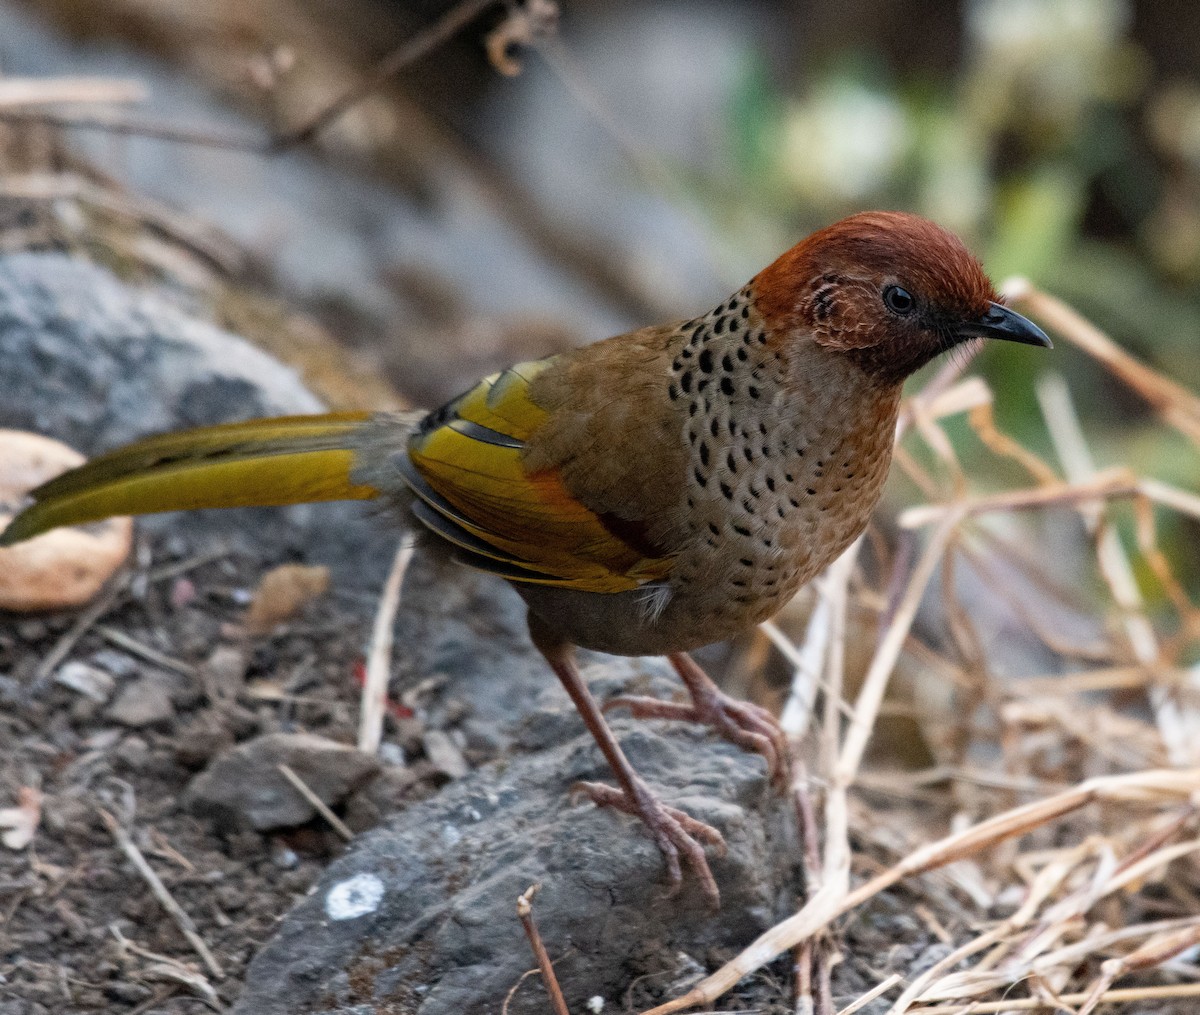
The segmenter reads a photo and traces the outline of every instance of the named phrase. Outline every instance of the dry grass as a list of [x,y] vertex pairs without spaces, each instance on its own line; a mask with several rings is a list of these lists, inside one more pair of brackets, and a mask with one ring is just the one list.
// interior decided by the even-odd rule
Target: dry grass
[[[947,366],[908,402],[900,427],[897,462],[928,499],[901,515],[902,528],[927,531],[916,564],[893,577],[884,593],[867,588],[857,565],[858,544],[820,581],[818,603],[795,646],[774,628],[768,633],[796,669],[784,724],[798,743],[811,726],[820,726],[811,772],[797,788],[802,814],[814,811],[810,797],[821,787],[819,845],[809,849],[809,892],[801,908],[683,996],[645,1013],[659,1015],[712,1003],[747,975],[792,948],[797,960],[797,1012],[833,1011],[818,981],[828,973],[837,919],[900,883],[927,924],[953,947],[947,956],[908,983],[892,975],[843,1009],[846,1014],[883,995],[892,1000],[889,1015],[1040,1011],[1092,1013],[1101,1005],[1126,1006],[1200,997],[1200,862],[1200,668],[1184,665],[1184,654],[1200,633],[1200,618],[1155,536],[1156,508],[1200,517],[1200,498],[1129,469],[1097,470],[1063,379],[1051,374],[1038,386],[1039,402],[1058,463],[1046,463],[996,427],[988,386],[977,377],[960,379],[965,358]],[[933,663],[927,680],[949,673],[957,704],[930,721],[957,726],[942,742],[956,746],[933,773],[862,771],[863,757],[892,673],[905,650]],[[1143,399],[1164,424],[1200,444],[1200,399],[1131,357],[1063,303],[1019,280],[1008,287],[1010,301],[1096,360]],[[972,611],[958,597],[955,567],[972,566],[999,600],[1011,605],[1052,666],[1022,679],[1001,676],[1003,644],[989,657]],[[1029,485],[981,496],[965,475],[941,421],[963,412],[986,448],[1027,473]],[[883,622],[874,656],[853,702],[843,702],[847,605],[857,600],[876,603]],[[1082,600],[1105,620],[1088,644],[1075,644],[1053,619],[1061,606],[1081,606],[1065,575],[1090,572],[1105,601]],[[940,570],[941,606],[954,654],[915,644],[913,621]],[[1031,512],[1073,511],[1083,523],[1075,545],[1038,545]],[[929,839],[928,786],[945,782],[954,813],[942,836]],[[1110,518],[1120,500],[1133,502],[1138,556],[1130,558]],[[1153,615],[1143,599],[1138,573],[1159,587]],[[898,851],[896,827],[913,829]],[[889,792],[886,816],[878,804],[880,787]],[[855,878],[856,865],[879,873]]]

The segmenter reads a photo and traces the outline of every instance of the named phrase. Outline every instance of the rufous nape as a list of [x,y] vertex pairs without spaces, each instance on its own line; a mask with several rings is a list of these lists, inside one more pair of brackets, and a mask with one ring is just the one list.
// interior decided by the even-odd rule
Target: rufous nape
[[672,889],[680,885],[682,857],[715,904],[719,896],[704,847],[724,847],[719,831],[658,799],[632,768],[575,665],[574,646],[625,656],[666,655],[688,690],[691,704],[625,696],[614,701],[637,715],[705,723],[739,746],[762,754],[775,777],[786,771],[788,745],[770,712],[724,695],[687,653],[767,619],[860,535],[877,503],[890,463],[902,385],[907,377],[940,354],[974,338],[991,338],[1051,347],[1041,329],[1003,305],[979,262],[953,234],[922,218],[894,211],[853,215],[807,237],[710,312],[689,320],[649,327],[494,374],[434,412],[322,415],[249,421],[152,437],[93,460],[33,491],[33,502],[0,536],[4,546],[54,528],[112,516],[189,509],[383,497],[412,523],[426,545],[511,582],[527,603],[530,636],[573,700],[616,777],[616,787],[590,782],[581,787],[597,803],[640,816],[664,856]]

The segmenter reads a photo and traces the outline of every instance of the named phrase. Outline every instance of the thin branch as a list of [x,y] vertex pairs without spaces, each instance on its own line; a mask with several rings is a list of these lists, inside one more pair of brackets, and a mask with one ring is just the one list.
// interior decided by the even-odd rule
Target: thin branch
[[387,689],[391,667],[391,653],[394,642],[394,623],[399,604],[401,587],[414,550],[414,541],[412,535],[407,535],[401,540],[381,594],[372,631],[361,698],[361,709],[357,749],[369,754],[376,754],[382,739],[384,719],[387,710]]
[[215,978],[222,979],[224,975],[223,970],[199,934],[193,921],[174,899],[122,825],[106,810],[99,808],[98,812],[101,819],[117,844],[147,884],[162,906],[175,921],[183,934]]
[[383,57],[364,80],[321,110],[309,120],[275,138],[268,147],[271,152],[282,152],[308,142],[352,107],[377,90],[407,67],[447,41],[467,24],[499,0],[464,0],[444,14],[441,18]]

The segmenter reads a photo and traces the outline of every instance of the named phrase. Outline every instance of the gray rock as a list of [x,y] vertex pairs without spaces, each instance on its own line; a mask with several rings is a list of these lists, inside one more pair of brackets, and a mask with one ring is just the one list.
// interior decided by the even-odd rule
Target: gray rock
[[353,748],[307,733],[271,733],[240,744],[215,759],[207,769],[194,778],[185,793],[185,803],[198,813],[217,818],[223,825],[265,831],[304,824],[315,816],[315,809],[278,769],[281,764],[289,766],[325,804],[336,805],[379,772],[378,760]]
[[[273,415],[319,412],[323,408],[292,370],[240,338],[221,330],[165,291],[141,290],[125,285],[104,269],[57,254],[16,254],[0,257],[0,398],[0,425],[54,436],[89,456],[154,432]],[[365,509],[355,504],[190,513],[185,531],[199,549],[216,537],[236,548],[250,547],[269,557],[308,551],[315,559],[330,561],[341,575],[372,584],[380,579],[394,539],[377,526],[362,524]],[[142,523],[159,530],[173,523],[156,518]]]
[[165,681],[151,675],[136,679],[122,687],[105,713],[112,720],[128,727],[139,728],[169,721],[174,717],[175,711],[169,686]]
[[[711,912],[692,879],[677,896],[667,899],[662,857],[638,823],[626,816],[568,800],[568,789],[576,780],[610,778],[589,738],[581,737],[553,749],[487,766],[356,840],[347,855],[335,862],[252,963],[236,1014],[277,1015],[298,1011],[369,1015],[400,1011],[430,1015],[494,1014],[533,959],[514,911],[517,896],[535,882],[542,885],[533,913],[571,1007],[577,1012],[592,995],[606,996],[614,1009],[631,981],[643,972],[682,971],[707,960],[710,949],[742,947],[786,911],[795,893],[793,840],[784,800],[766,787],[762,760],[678,726],[665,737],[651,724],[618,722],[617,727],[629,758],[668,801],[721,828],[729,847],[726,857],[709,856],[724,899],[719,913]],[[548,1010],[540,984],[531,978],[517,991],[509,1010],[514,1015]]]

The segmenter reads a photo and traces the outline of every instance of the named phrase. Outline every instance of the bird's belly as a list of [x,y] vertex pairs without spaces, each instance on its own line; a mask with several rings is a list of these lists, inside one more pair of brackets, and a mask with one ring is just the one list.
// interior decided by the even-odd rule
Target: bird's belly
[[799,589],[844,550],[865,527],[870,509],[859,512],[797,514],[790,525],[774,529],[771,547],[732,531],[714,547],[702,541],[679,556],[667,582],[615,595],[522,584],[514,586],[544,625],[570,643],[595,651],[627,656],[660,655],[683,651],[732,637],[777,613]]

